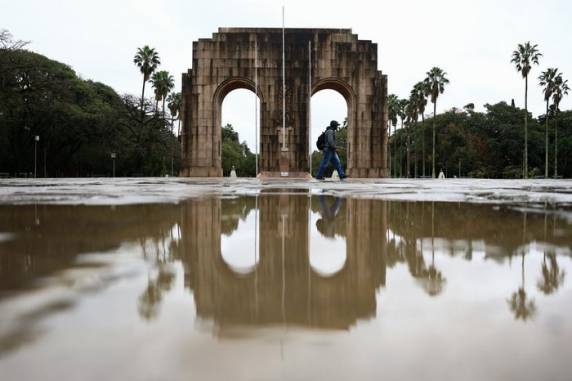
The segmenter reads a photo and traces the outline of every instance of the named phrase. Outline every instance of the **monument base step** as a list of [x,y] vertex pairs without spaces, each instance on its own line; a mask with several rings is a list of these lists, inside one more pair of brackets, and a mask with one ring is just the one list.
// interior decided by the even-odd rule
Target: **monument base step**
[[279,178],[288,179],[310,179],[313,177],[307,172],[289,172],[267,171],[263,171],[258,174],[257,178],[262,179],[281,179]]

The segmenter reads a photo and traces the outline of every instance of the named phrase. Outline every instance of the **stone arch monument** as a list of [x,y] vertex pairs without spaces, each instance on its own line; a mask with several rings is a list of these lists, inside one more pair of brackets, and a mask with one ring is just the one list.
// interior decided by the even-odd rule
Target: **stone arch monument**
[[262,176],[306,177],[309,172],[309,145],[315,145],[310,139],[310,99],[313,94],[324,89],[336,90],[347,100],[348,110],[347,172],[350,177],[385,177],[387,173],[387,78],[377,67],[377,44],[367,40],[361,40],[349,29],[285,29],[285,118],[286,132],[282,132],[282,28],[222,28],[210,38],[193,42],[193,66],[182,77],[183,106],[182,111],[182,176],[203,177],[222,177],[221,156],[221,107],[225,96],[234,89],[242,88],[257,92],[260,102],[260,150],[259,169]]

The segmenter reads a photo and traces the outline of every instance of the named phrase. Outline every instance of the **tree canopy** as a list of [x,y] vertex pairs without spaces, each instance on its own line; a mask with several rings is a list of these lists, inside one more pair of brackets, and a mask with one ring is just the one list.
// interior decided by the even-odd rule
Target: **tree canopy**
[[132,96],[120,96],[111,88],[101,83],[82,79],[68,66],[38,54],[21,49],[3,49],[0,53],[0,171],[15,175],[33,172],[35,136],[39,136],[37,150],[38,176],[110,176],[112,165],[110,155],[113,151],[117,154],[116,173],[121,176],[134,175],[151,176],[171,173],[171,161],[175,171],[179,164],[179,143],[163,119],[156,117],[152,102],[144,102],[144,114],[140,110],[140,99]]
[[[424,128],[435,122],[438,143],[435,156],[437,170],[442,169],[448,176],[504,178],[522,178],[523,153],[522,144],[523,136],[522,121],[525,110],[511,106],[504,102],[485,106],[485,112],[477,112],[470,108],[465,110],[453,109],[414,125],[412,132],[412,167],[417,163],[418,173],[423,159],[427,162],[431,161],[430,152],[424,159],[421,153],[421,132],[426,134],[426,140],[430,137],[430,129]],[[560,174],[565,177],[572,177],[572,111],[559,112],[558,120],[559,148],[558,166]],[[544,132],[541,119],[530,118],[529,173],[530,178],[544,174]],[[399,129],[390,139],[397,158],[404,157],[407,129]],[[554,141],[553,137],[554,129],[549,129],[550,139],[553,148]],[[400,173],[405,173],[405,162],[398,163],[403,169]],[[411,168],[411,174],[416,169]]]

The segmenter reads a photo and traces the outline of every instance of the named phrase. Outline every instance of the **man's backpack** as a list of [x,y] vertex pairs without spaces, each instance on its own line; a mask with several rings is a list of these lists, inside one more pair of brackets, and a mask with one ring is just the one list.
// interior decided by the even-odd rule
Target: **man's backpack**
[[316,146],[321,152],[324,148],[325,144],[325,131],[319,135],[319,136],[316,142]]

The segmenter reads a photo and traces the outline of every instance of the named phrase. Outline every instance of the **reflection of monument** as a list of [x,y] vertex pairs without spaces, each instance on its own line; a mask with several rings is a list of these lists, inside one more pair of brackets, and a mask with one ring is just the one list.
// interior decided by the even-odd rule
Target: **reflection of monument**
[[[347,329],[358,320],[374,316],[376,309],[376,289],[385,283],[385,203],[360,200],[347,200],[345,213],[339,213],[337,218],[346,219],[346,226],[351,227],[346,233],[347,249],[345,267],[331,277],[323,277],[312,270],[309,259],[309,222],[310,198],[306,195],[262,195],[258,198],[259,214],[260,260],[254,270],[247,274],[237,274],[221,259],[221,222],[226,212],[227,200],[210,199],[189,201],[184,210],[181,247],[186,274],[186,284],[193,290],[198,317],[213,319],[219,326],[236,325],[290,324],[337,329]],[[242,198],[243,202],[251,202],[252,198]]]

